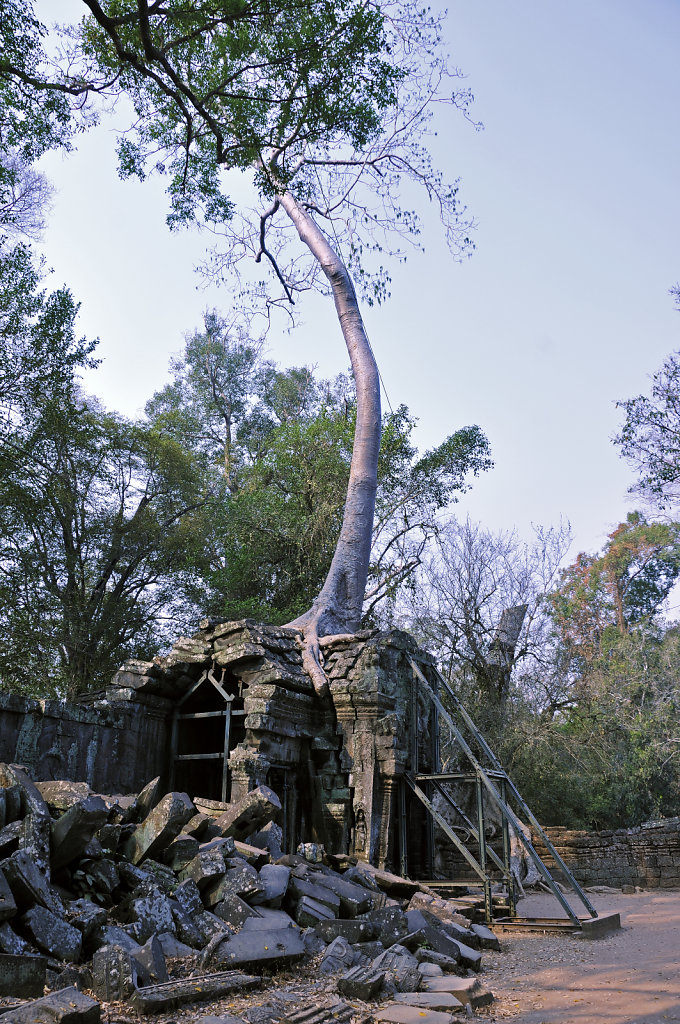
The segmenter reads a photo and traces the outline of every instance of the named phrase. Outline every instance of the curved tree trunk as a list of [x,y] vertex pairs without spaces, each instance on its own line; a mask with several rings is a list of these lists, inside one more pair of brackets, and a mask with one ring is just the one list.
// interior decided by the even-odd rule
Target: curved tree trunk
[[346,267],[314,220],[288,192],[279,196],[280,203],[294,224],[300,238],[318,261],[330,284],[339,321],[350,358],[357,394],[357,416],[348,488],[341,530],[330,568],[322,589],[309,610],[288,625],[300,628],[303,634],[303,663],[319,694],[327,688],[327,682],[320,663],[319,636],[357,631],[360,624],[370,556],[377,484],[377,470],[381,431],[380,386],[377,366],[369,344],[352,281]]

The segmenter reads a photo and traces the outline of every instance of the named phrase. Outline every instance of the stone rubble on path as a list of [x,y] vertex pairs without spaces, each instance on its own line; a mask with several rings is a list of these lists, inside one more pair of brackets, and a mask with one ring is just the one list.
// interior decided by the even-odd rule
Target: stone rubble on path
[[[302,844],[299,854],[280,855],[276,828],[268,829],[281,809],[277,797],[263,785],[233,805],[162,791],[156,778],[135,797],[93,794],[85,784],[65,781],[34,782],[21,766],[0,764],[0,1024],[55,1022],[62,1024],[100,1024],[103,1004],[127,1007],[129,1014],[156,1014],[204,1002],[204,1011],[193,1018],[196,1024],[367,1024],[373,1022],[452,1024],[453,1016],[487,1004],[492,998],[478,979],[484,948],[500,948],[493,932],[460,914],[454,901],[442,899],[418,883],[343,856],[327,857],[318,844]],[[209,1015],[212,1004],[227,996],[242,998],[268,984],[271,971],[307,971],[313,965],[325,995],[309,1003],[277,987],[269,1003],[258,997],[242,1017]]]

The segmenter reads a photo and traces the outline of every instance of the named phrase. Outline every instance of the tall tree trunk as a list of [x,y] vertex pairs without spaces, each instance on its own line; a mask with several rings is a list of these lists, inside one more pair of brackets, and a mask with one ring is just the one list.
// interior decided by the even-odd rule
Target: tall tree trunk
[[380,386],[378,370],[365,330],[352,280],[344,263],[311,216],[289,193],[283,193],[278,199],[295,226],[300,238],[318,261],[330,284],[340,325],[350,358],[357,394],[357,416],[348,488],[341,530],[330,568],[322,589],[309,610],[288,625],[302,629],[303,637],[303,662],[318,693],[325,691],[327,684],[320,662],[319,636],[356,631],[360,624],[370,556],[377,485],[377,470],[381,431]]

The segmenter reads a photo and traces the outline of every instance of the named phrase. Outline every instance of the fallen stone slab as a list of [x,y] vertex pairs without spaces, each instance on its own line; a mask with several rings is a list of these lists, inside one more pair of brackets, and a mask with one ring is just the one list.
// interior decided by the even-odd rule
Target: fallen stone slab
[[442,967],[432,962],[420,961],[418,965],[418,969],[421,975],[426,978],[433,977],[442,977],[444,973]]
[[242,840],[260,830],[277,816],[282,810],[280,800],[272,790],[265,786],[260,786],[250,792],[239,801],[228,806],[224,813],[217,818],[216,824],[221,830],[223,835]]
[[11,919],[17,912],[17,905],[4,873],[0,869],[0,922]]
[[11,996],[19,998],[35,998],[43,995],[46,981],[47,959],[43,956],[26,954],[22,955],[0,954],[0,996]]
[[140,945],[144,943],[154,934],[160,932],[174,932],[176,928],[173,913],[173,901],[158,890],[146,897],[132,901],[129,918],[129,924],[127,929],[132,938]]
[[452,1024],[454,1018],[452,1013],[433,1010],[424,1009],[416,1005],[411,1005],[396,1003],[391,1003],[373,1010],[373,1019],[377,1022],[386,1022],[386,1024]]
[[195,950],[190,946],[181,941],[175,936],[169,933],[161,933],[157,936],[160,944],[163,955],[167,958],[183,958],[195,955]]
[[28,937],[41,951],[62,961],[79,962],[82,948],[82,937],[80,931],[44,907],[36,906],[27,911],[21,918],[21,928]]
[[48,806],[33,781],[20,765],[0,763],[0,786],[7,788],[17,787],[20,794],[20,812],[23,818],[20,837],[20,845],[32,858],[38,870],[42,872],[49,881],[50,874],[50,829],[51,821]]
[[204,909],[199,889],[193,879],[187,878],[175,887],[173,897],[176,901],[186,913],[192,915],[201,911]]
[[385,980],[385,973],[371,968],[356,966],[351,969],[338,980],[337,987],[340,994],[352,999],[357,999],[367,1002],[377,998]]
[[37,903],[57,913],[61,910],[58,901],[50,888],[48,878],[39,868],[34,860],[26,850],[18,850],[0,864],[2,870],[16,902],[19,907],[29,907]]
[[425,909],[420,909],[407,911],[406,915],[410,931],[415,931],[429,926],[444,932],[454,939],[463,943],[474,949],[480,948],[480,938],[471,928],[462,926],[454,922],[437,917]]
[[340,915],[340,898],[328,888],[306,880],[293,874],[290,879],[287,894],[287,902],[293,905],[304,897],[308,897],[330,909],[334,918]]
[[130,952],[135,953],[139,948],[139,944],[125,931],[120,926],[107,924],[95,927],[89,935],[85,945],[85,950],[89,955],[93,955],[97,949],[107,945],[117,945]]
[[291,870],[284,865],[272,864],[263,864],[258,873],[258,880],[262,890],[249,897],[250,903],[254,906],[265,904],[275,909],[280,908],[288,887]]
[[230,1014],[218,1015],[208,1014],[210,1015],[202,1015],[195,1018],[192,1024],[244,1024],[243,1018],[238,1018]]
[[73,804],[51,827],[51,868],[56,869],[69,863],[81,855],[94,834],[107,822],[109,811],[104,801],[99,796],[88,796]]
[[135,798],[130,820],[134,820],[140,822],[146,818],[156,806],[160,800],[162,796],[161,778],[158,776],[145,785]]
[[182,828],[195,814],[195,807],[186,793],[168,793],[154,808],[142,824],[138,825],[133,834],[123,846],[122,851],[124,857],[136,865],[146,858],[153,857],[164,849],[180,832]]
[[157,935],[152,935],[147,941],[134,955],[135,959],[141,966],[150,983],[164,983],[170,980],[167,969],[163,948]]
[[0,924],[0,951],[4,953],[15,955],[19,955],[35,953],[35,949],[14,931],[7,921]]
[[106,924],[107,918],[106,910],[89,900],[82,898],[71,902],[67,905],[68,922],[79,930],[85,941],[95,929]]
[[329,944],[319,965],[318,969],[321,973],[326,974],[335,973],[341,971],[345,971],[354,965],[354,951],[346,939],[338,936]]
[[397,993],[393,998],[395,1003],[409,1005],[425,1009],[453,1012],[459,1011],[462,1006],[461,1002],[453,995],[447,992],[435,993],[437,992],[420,992],[416,993]]
[[305,948],[301,933],[298,929],[281,928],[273,931],[242,931],[227,938],[216,947],[213,956],[213,962],[218,966],[240,968],[270,966],[281,967],[295,963],[305,955]]
[[[362,862],[356,865],[356,871],[370,877],[381,890],[391,896],[398,897],[411,897],[421,889],[421,884],[378,868],[367,862]],[[359,880],[353,873],[353,880]]]
[[485,925],[472,923],[469,927],[478,938],[480,948],[485,949],[492,949],[498,951],[501,949],[500,942],[498,938],[491,929]]
[[224,899],[213,905],[212,912],[227,924],[235,931],[239,931],[251,919],[259,919],[258,911],[252,908],[243,900],[235,894],[228,894]]
[[75,782],[67,780],[55,780],[53,781],[40,781],[35,783],[36,788],[51,811],[62,813],[66,811],[74,804],[90,796],[92,791],[86,782]]
[[[235,866],[229,867],[218,877],[203,888],[202,893],[204,902],[210,907],[223,900],[229,895],[236,895],[247,901],[263,892],[263,888],[256,869],[244,861],[240,861]],[[201,883],[196,878],[197,883],[201,889]]]
[[361,916],[362,918],[378,925],[378,938],[386,948],[400,941],[410,930],[406,914],[398,907],[383,907],[383,908],[371,911]]
[[100,1004],[74,987],[68,987],[0,1015],[0,1022],[7,1024],[101,1024]]
[[620,913],[609,913],[607,914],[600,914],[595,918],[582,918],[581,921],[583,938],[588,939],[599,939],[621,928],[620,917]]
[[[220,847],[201,849],[178,874],[180,881],[192,880],[201,892],[205,891],[220,881],[224,877],[226,870],[224,855]],[[217,903],[223,896],[212,901]]]
[[314,927],[323,922],[335,919],[335,914],[326,904],[321,903],[309,896],[302,896],[294,906],[295,921],[302,927]]
[[488,1005],[493,1001],[493,994],[482,986],[478,978],[465,978],[449,976],[442,978],[424,978],[422,985],[422,991],[428,993],[449,993],[459,1000],[462,1005],[469,1004],[473,1009]]
[[470,928],[469,918],[464,916],[452,900],[442,898],[432,894],[419,891],[412,896],[407,908],[407,912],[411,910],[426,910],[441,920],[457,924],[464,928]]
[[418,969],[418,963],[415,957],[408,950],[398,945],[394,945],[375,958],[372,965],[374,969],[384,971],[387,980],[393,985],[397,992],[416,992],[421,988],[422,977]]
[[162,854],[163,863],[169,866],[173,871],[178,872],[184,868],[195,858],[199,851],[199,844],[197,839],[182,832],[166,847]]
[[234,851],[241,857],[258,870],[262,868],[265,864],[269,864],[271,859],[268,851],[258,847],[238,840],[234,840]]
[[415,951],[415,956],[420,966],[426,963],[438,966],[443,972],[456,973],[458,969],[458,959],[450,957],[427,948],[421,947]]
[[458,960],[459,964],[476,971],[481,970],[481,954],[479,950],[475,950],[463,943],[451,937],[442,930],[428,926],[421,931],[428,945],[433,949],[445,955]]
[[305,1006],[293,1009],[281,1018],[280,1024],[349,1024],[356,1011],[351,1005],[343,1002],[336,1002],[326,1006],[319,1006],[318,1002]]
[[258,908],[257,913],[253,912],[251,916],[244,922],[243,930],[248,931],[252,931],[265,930],[274,931],[285,928],[298,928],[297,924],[289,914],[282,910],[262,906]]
[[373,905],[373,898],[370,892],[356,883],[347,880],[335,874],[326,874],[318,871],[313,874],[314,884],[330,889],[340,900],[340,913],[345,917],[354,918],[369,911]]
[[237,971],[226,971],[173,981],[162,984],[138,988],[133,994],[130,1001],[132,1006],[140,1013],[157,1013],[173,1009],[195,1002],[220,998],[233,992],[252,990],[261,984],[261,977],[246,975]]
[[107,1002],[127,1000],[137,989],[139,981],[139,966],[135,957],[128,951],[117,945],[110,945],[103,947],[96,951],[92,960],[92,988],[97,998]]
[[334,919],[320,922],[315,927],[316,933],[328,943],[332,942],[337,936],[341,936],[352,944],[363,942],[369,942],[376,939],[379,933],[379,928],[374,922],[361,920]]
[[68,964],[59,971],[52,971],[48,966],[47,973],[47,985],[49,990],[60,990],[64,988],[75,987],[81,992],[92,988],[92,974],[90,968],[84,965],[78,965]]

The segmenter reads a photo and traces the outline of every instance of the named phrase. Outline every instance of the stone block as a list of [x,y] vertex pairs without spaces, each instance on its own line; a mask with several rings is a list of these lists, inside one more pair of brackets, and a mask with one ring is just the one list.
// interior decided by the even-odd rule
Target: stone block
[[152,983],[163,983],[169,980],[165,958],[162,946],[157,936],[153,934],[134,955],[134,959],[139,963]]
[[204,909],[199,889],[195,882],[192,878],[187,878],[178,884],[174,890],[173,897],[187,914],[191,915],[200,912]]
[[250,990],[259,986],[262,982],[259,977],[248,976],[237,971],[226,971],[217,973],[173,981],[162,984],[138,988],[130,1000],[136,1012],[147,1014],[164,1012],[192,1003],[218,999],[235,992]]
[[34,783],[50,811],[62,813],[66,811],[73,805],[87,798],[92,792],[89,785],[85,782],[75,782],[67,780],[54,780]]
[[472,970],[479,971],[481,967],[481,953],[461,942],[451,937],[442,930],[427,926],[422,930],[424,938],[429,946],[436,951],[454,959],[458,958],[458,963]]
[[293,905],[303,898],[307,897],[326,906],[332,913],[333,918],[339,916],[340,910],[340,898],[327,887],[311,882],[292,874],[289,882],[286,902]]
[[377,937],[386,948],[399,942],[410,931],[406,914],[398,907],[386,907],[363,914],[362,918],[376,925],[379,929]]
[[79,899],[68,903],[67,910],[69,923],[79,930],[84,940],[88,939],[92,932],[97,928],[106,924],[107,914],[105,909],[86,899]]
[[283,910],[270,908],[262,906],[258,908],[257,913],[253,911],[251,916],[245,921],[243,926],[244,930],[249,931],[265,930],[274,931],[284,928],[298,928],[296,922]]
[[138,986],[138,978],[139,966],[135,957],[128,951],[117,945],[106,945],[96,951],[92,960],[92,988],[97,998],[107,1002],[128,1000]]
[[345,919],[335,919],[320,922],[314,926],[317,934],[327,942],[332,942],[337,936],[341,936],[351,944],[369,942],[377,938],[379,931],[378,925],[373,922],[368,921]]
[[296,1006],[281,1017],[280,1024],[349,1024],[355,1017],[356,1011],[354,1007],[341,1001],[330,1003],[324,1006],[316,1002],[301,1007]]
[[195,955],[194,950],[191,946],[181,941],[175,936],[169,933],[160,933],[157,937],[160,944],[163,955],[167,958],[183,958]]
[[314,875],[314,883],[327,888],[337,895],[340,901],[340,913],[346,917],[353,918],[366,913],[371,909],[373,902],[370,892],[361,886],[345,879],[333,873],[328,875],[317,871]]
[[265,864],[270,864],[271,858],[267,850],[238,840],[233,840],[234,848],[234,852],[259,871]]
[[139,944],[125,931],[121,927],[114,925],[102,925],[94,928],[88,937],[85,947],[86,952],[91,955],[98,949],[107,945],[113,945],[120,946],[127,951],[133,953],[139,949]]
[[21,927],[30,940],[41,951],[62,961],[79,962],[82,946],[82,937],[80,931],[44,907],[36,906],[26,912],[21,919]]
[[56,869],[69,863],[82,854],[85,848],[94,835],[107,821],[109,812],[103,800],[97,796],[88,796],[74,804],[56,821],[51,824],[51,866]]
[[175,932],[175,926],[173,912],[173,903],[166,895],[157,890],[148,896],[132,901],[130,912],[130,925],[128,930],[136,942],[141,945],[147,941],[151,936],[160,932]]
[[369,968],[358,966],[352,968],[337,981],[337,988],[339,993],[351,999],[358,999],[366,1002],[376,999],[383,985],[385,978],[384,972]]
[[187,834],[199,840],[205,835],[209,825],[213,820],[209,815],[198,812],[182,827],[182,832]]
[[58,901],[50,889],[47,877],[39,868],[27,851],[19,850],[0,864],[2,870],[19,908],[38,904],[58,913],[61,908]]
[[11,996],[19,998],[35,998],[43,995],[46,981],[47,960],[44,956],[27,954],[20,955],[0,954],[0,996]]
[[144,820],[157,805],[162,796],[162,789],[160,775],[145,785],[136,798],[134,802],[134,808],[130,820],[134,820],[140,822]]
[[291,873],[291,869],[279,864],[265,864],[259,869],[258,880],[263,890],[250,896],[250,901],[253,906],[265,904],[273,908],[280,908],[287,890]]
[[460,977],[448,976],[441,978],[427,978],[423,980],[422,988],[424,992],[441,994],[450,993],[463,1005],[468,1004],[474,1009],[489,1005],[493,1000],[493,995],[481,985],[479,979],[474,977]]
[[398,992],[413,992],[418,991],[421,985],[422,978],[418,969],[418,961],[410,952],[400,945],[395,944],[375,958],[372,965],[374,969],[384,971],[386,980],[390,982]]
[[0,922],[10,919],[17,913],[17,905],[4,873],[0,869]]
[[241,931],[219,944],[214,954],[214,963],[225,968],[268,967],[282,967],[291,965],[301,959],[305,952],[303,940],[298,929],[284,928],[273,931]]
[[259,920],[258,913],[254,910],[243,900],[238,896],[232,893],[227,895],[224,899],[215,904],[212,908],[212,912],[218,917],[229,925],[234,931],[238,931],[246,924],[249,919],[254,919]]
[[22,820],[16,820],[4,826],[0,831],[0,857],[4,858],[9,856],[17,851],[19,847],[19,839],[22,832]]
[[184,833],[180,833],[166,848],[162,854],[162,862],[170,867],[177,873],[187,866],[197,855],[199,851],[199,844],[197,839]]
[[250,842],[254,847],[258,847],[268,852],[273,862],[276,861],[282,856],[282,849],[283,835],[281,827],[273,821],[270,822],[250,837]]
[[227,937],[230,933],[230,929],[228,924],[213,913],[207,910],[203,910],[199,913],[193,915],[192,919],[201,934],[201,945],[204,946],[212,939],[220,935]]
[[203,931],[195,922],[192,915],[187,914],[177,901],[171,900],[175,934],[180,941],[185,944],[194,949],[201,949],[205,944]]
[[419,1024],[453,1024],[454,1018],[451,1013],[434,1010],[426,1010],[417,1005],[411,1005],[396,1003],[390,1003],[373,1011],[373,1018],[376,1024]]
[[354,965],[354,951],[347,940],[338,936],[329,944],[321,961],[318,969],[321,973],[326,974],[335,973],[341,971],[346,971]]
[[230,805],[224,813],[217,818],[216,823],[224,835],[243,840],[261,829],[281,812],[281,803],[275,793],[266,786],[261,786],[247,793],[240,801]]
[[20,955],[35,953],[35,949],[14,931],[7,921],[0,923],[0,951],[7,954]]
[[470,926],[471,931],[477,936],[480,948],[485,949],[492,949],[498,951],[501,949],[500,942],[496,935],[486,925],[473,923]]
[[101,1024],[100,1004],[72,986],[60,991],[55,992],[0,1015],[0,1022],[7,1024]]
[[178,876],[182,882],[189,879],[194,881],[201,893],[225,875],[226,867],[223,853],[221,847],[214,847],[200,850],[193,859],[179,872]]
[[169,793],[157,804],[144,821],[137,827],[132,835],[123,846],[123,856],[134,864],[138,864],[146,858],[156,856],[179,834],[182,828],[195,813],[195,807],[185,793]]
[[478,936],[471,928],[462,926],[450,920],[444,920],[434,915],[427,910],[414,909],[407,912],[406,916],[410,931],[416,931],[424,928],[431,927],[442,931],[454,939],[464,943],[472,948],[479,948],[480,940]]
[[304,928],[309,927],[314,927],[322,921],[329,920],[334,920],[334,914],[327,906],[305,895],[295,904],[294,909],[295,919],[299,926]]

